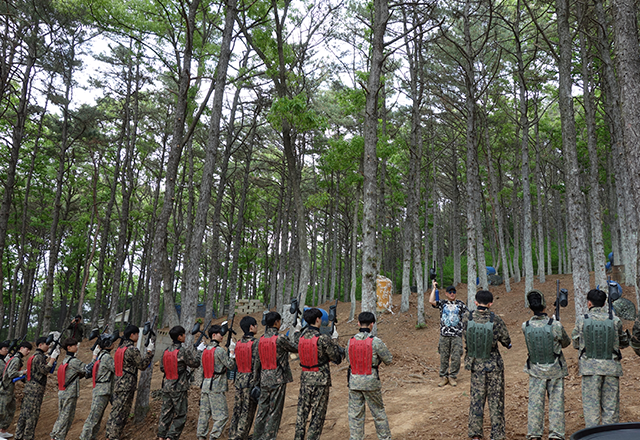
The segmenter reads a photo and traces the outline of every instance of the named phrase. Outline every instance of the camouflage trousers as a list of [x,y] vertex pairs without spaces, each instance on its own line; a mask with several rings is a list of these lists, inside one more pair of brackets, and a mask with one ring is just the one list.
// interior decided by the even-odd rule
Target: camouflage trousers
[[58,404],[59,408],[59,414],[57,419],[50,434],[51,439],[56,440],[65,440],[67,434],[75,417],[76,408],[78,397],[76,396],[59,395],[59,400]]
[[275,440],[278,432],[281,420],[286,392],[286,383],[281,385],[270,388],[262,388],[257,408],[257,412],[254,425],[253,440]]
[[123,430],[128,420],[132,405],[135,392],[135,388],[121,391],[113,393],[112,406],[111,411],[107,423],[105,433],[108,440],[120,440]]
[[110,400],[111,395],[101,395],[95,396],[92,397],[90,412],[83,426],[83,429],[80,436],[80,440],[95,440],[97,437],[102,419],[107,406]]
[[0,430],[7,430],[10,426],[13,420],[15,413],[16,408],[16,404],[15,397],[13,393],[0,393]]
[[530,376],[529,381],[528,410],[528,416],[527,439],[536,438],[542,438],[544,427],[545,405],[545,396],[548,395],[549,401],[549,439],[565,439],[564,392],[564,378],[548,379],[541,379]]
[[222,434],[222,432],[229,418],[229,414],[226,397],[224,392],[216,393],[201,393],[199,417],[197,428],[197,438],[207,438],[208,427],[210,417],[213,421],[210,434],[210,439],[218,439]]
[[483,419],[485,402],[488,402],[491,422],[491,440],[503,440],[505,436],[504,395],[504,370],[495,370],[490,372],[480,371],[475,371],[471,372],[469,421],[468,434],[470,438],[477,437],[483,438]]
[[241,388],[236,386],[235,392],[235,402],[229,430],[229,440],[248,440],[251,427],[256,412],[257,402],[250,397],[251,387]]
[[15,440],[32,440],[35,434],[35,430],[39,417],[45,389],[43,386],[32,386],[28,383],[25,387],[24,397],[22,402],[20,415],[18,419],[15,435]]
[[354,390],[349,390],[348,415],[350,434],[350,440],[360,440],[364,439],[365,403],[369,406],[373,419],[377,434],[379,440],[391,440],[391,434],[388,421],[383,403],[381,390],[366,391]]
[[619,422],[619,412],[620,408],[619,393],[619,378],[614,376],[591,375],[593,376],[582,376],[582,398],[585,426],[587,428],[603,424],[603,425],[617,423]]
[[439,340],[438,351],[440,355],[440,377],[449,377],[456,378],[459,372],[461,363],[461,358],[463,351],[462,337],[453,336],[443,336],[441,335]]
[[186,423],[186,419],[188,410],[188,390],[175,392],[163,392],[162,403],[158,425],[157,436],[160,438],[167,438],[173,440],[178,440],[180,437]]
[[297,414],[295,432],[295,440],[305,440],[306,423],[310,412],[311,416],[308,430],[306,433],[306,440],[316,440],[320,438],[325,420],[328,405],[330,386],[313,386],[301,384],[297,408]]

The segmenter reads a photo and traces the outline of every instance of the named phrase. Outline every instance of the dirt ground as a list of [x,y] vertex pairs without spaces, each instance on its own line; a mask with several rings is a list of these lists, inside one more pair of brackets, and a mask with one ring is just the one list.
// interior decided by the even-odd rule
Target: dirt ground
[[[378,334],[389,347],[393,355],[393,364],[379,368],[383,384],[383,396],[394,439],[467,439],[467,429],[469,398],[469,371],[461,370],[457,387],[437,388],[439,363],[437,348],[439,335],[438,312],[426,302],[427,328],[415,330],[417,298],[412,297],[410,312],[399,314],[400,295],[394,295],[394,314],[386,313],[379,318]],[[500,348],[505,363],[507,439],[524,439],[526,434],[528,377],[522,370],[528,354],[520,326],[530,315],[530,311],[524,308],[523,301],[524,282],[512,285],[512,292],[506,293],[504,286],[491,287],[495,300],[492,310],[504,319],[511,335],[513,346],[511,350]],[[331,365],[333,385],[322,438],[340,440],[349,438],[347,414],[348,406],[348,392],[346,380],[346,365]],[[630,349],[625,349],[622,361],[624,375],[621,379],[621,422],[640,421],[640,358]],[[581,402],[581,381],[578,375],[577,351],[569,346],[565,351],[570,373],[565,382],[565,409],[567,436],[584,427]],[[299,362],[291,361],[294,382],[288,386],[279,439],[293,439],[294,435],[300,371]],[[37,428],[36,439],[47,439],[58,413],[55,377],[51,375]],[[561,312],[562,321],[568,333],[572,330],[575,317],[571,275],[553,276],[546,284],[534,285],[546,294],[548,302],[553,302],[556,278],[561,280],[561,286],[569,290],[570,305]],[[127,440],[154,440],[160,403],[155,400],[145,423],[137,426],[129,424],[125,430]],[[91,398],[91,380],[83,380],[75,420],[68,435],[69,439],[77,439],[90,408]],[[345,347],[349,337],[357,332],[357,322],[347,322],[350,303],[339,303],[338,310],[340,342]],[[198,413],[199,390],[194,387],[190,393],[188,420],[182,438],[195,439]],[[375,428],[367,412],[366,440],[376,439]],[[160,388],[161,374],[156,362],[151,390]],[[89,345],[85,340],[79,355],[82,360],[90,360]],[[466,286],[459,285],[458,298],[466,301]],[[485,438],[489,438],[490,426],[485,414]],[[230,412],[233,406],[233,391],[227,394]],[[632,299],[631,289],[625,289],[625,297]],[[625,328],[631,329],[633,322],[623,321]],[[17,393],[21,401],[22,385],[18,385]],[[14,432],[17,413],[9,432]],[[100,438],[104,438],[104,420]],[[254,316],[260,322],[261,312]],[[227,439],[226,432],[221,439]]]

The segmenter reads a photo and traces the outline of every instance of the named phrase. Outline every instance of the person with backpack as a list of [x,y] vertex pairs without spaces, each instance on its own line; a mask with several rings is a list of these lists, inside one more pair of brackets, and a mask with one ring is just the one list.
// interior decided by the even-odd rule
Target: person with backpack
[[15,355],[9,359],[4,359],[6,362],[2,369],[2,377],[0,385],[0,438],[10,438],[14,436],[7,432],[14,418],[16,407],[14,379],[20,378],[27,371],[23,370],[24,359],[28,356],[32,348],[32,344],[24,340],[20,345]]
[[627,335],[623,332],[622,323],[619,318],[612,313],[611,309],[606,308],[607,295],[603,290],[593,289],[587,293],[587,305],[589,310],[587,314],[577,316],[575,326],[572,332],[573,347],[579,350],[579,373],[582,378],[582,401],[585,424],[587,428],[603,424],[619,423],[620,400],[619,379],[623,374],[620,349],[628,347],[629,343]]
[[475,302],[477,309],[466,315],[463,324],[466,336],[465,368],[471,371],[470,386],[470,403],[468,429],[468,434],[471,439],[478,440],[483,438],[483,419],[485,402],[488,403],[491,421],[491,440],[505,440],[504,393],[504,364],[498,348],[498,342],[509,349],[511,345],[510,337],[504,321],[490,310],[493,304],[493,296],[491,292],[486,290],[481,290],[476,293]]
[[527,293],[527,300],[530,308],[535,315],[521,325],[528,351],[528,357],[523,370],[529,375],[527,439],[541,440],[543,435],[545,408],[545,396],[548,395],[549,405],[549,439],[565,439],[564,390],[564,379],[568,374],[567,364],[563,354],[562,349],[570,345],[571,340],[559,320],[547,317],[545,299],[543,293],[537,290],[533,290]]

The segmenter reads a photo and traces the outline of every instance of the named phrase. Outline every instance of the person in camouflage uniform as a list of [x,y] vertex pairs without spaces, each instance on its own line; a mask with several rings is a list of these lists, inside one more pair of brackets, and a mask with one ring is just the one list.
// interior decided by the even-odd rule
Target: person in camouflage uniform
[[210,417],[213,421],[209,438],[218,439],[222,434],[223,429],[229,418],[227,402],[225,393],[228,391],[227,370],[234,370],[236,366],[234,349],[236,345],[232,342],[229,347],[229,353],[219,345],[223,339],[223,331],[221,325],[212,325],[208,331],[211,342],[208,348],[203,342],[198,349],[201,354],[204,377],[201,388],[200,408],[197,429],[197,439],[206,440],[209,422]]
[[[511,341],[506,325],[502,319],[489,310],[493,303],[493,296],[491,292],[484,290],[479,290],[476,295],[475,305],[478,309],[464,316],[463,323],[466,341],[465,368],[471,371],[470,390],[470,402],[468,432],[469,437],[475,439],[483,439],[483,420],[485,401],[488,402],[491,421],[491,440],[503,440],[505,436],[504,397],[504,364],[498,348],[498,342],[507,348],[511,348]],[[491,346],[477,342],[484,339],[482,333],[486,331],[493,335]]]
[[[619,378],[623,375],[620,349],[625,348],[629,345],[628,337],[623,331],[621,320],[609,312],[605,305],[607,297],[604,291],[593,289],[587,293],[587,304],[590,311],[585,315],[576,317],[575,327],[572,333],[573,347],[579,350],[579,373],[582,377],[582,400],[585,424],[587,428],[603,424],[619,423]],[[607,333],[611,334],[612,345],[608,347],[606,343]]]
[[[316,308],[304,309],[303,318],[308,324],[304,331],[295,333],[294,338],[298,347],[302,369],[300,383],[300,389],[298,402],[295,435],[295,440],[316,440],[320,438],[326,415],[331,384],[330,361],[338,364],[342,362],[344,350],[331,338],[338,337],[336,330],[332,336],[319,333],[322,320],[322,312]],[[311,412],[311,420],[305,438],[306,425]]]
[[640,313],[636,317],[632,331],[632,336],[630,340],[630,345],[636,354],[636,355],[640,356]]
[[35,429],[39,418],[41,406],[46,387],[47,379],[47,375],[51,373],[53,369],[54,363],[60,352],[57,346],[49,358],[45,353],[49,350],[49,345],[46,337],[41,337],[36,340],[36,350],[34,354],[27,362],[27,381],[24,388],[24,396],[21,406],[21,410],[17,425],[15,437],[16,440],[33,440],[35,433]]
[[[15,414],[16,404],[14,392],[15,392],[15,385],[13,380],[24,375],[23,365],[24,365],[23,359],[27,357],[32,348],[32,344],[26,341],[21,343],[16,354],[12,358],[3,360],[0,364],[2,367],[2,378],[0,384],[0,438],[9,438],[13,436],[7,433],[7,431],[11,424]],[[1,364],[6,360],[6,365]]]
[[72,320],[70,324],[67,328],[67,330],[70,330],[70,337],[72,337],[78,341],[78,343],[82,342],[83,338],[86,333],[86,326],[83,322],[81,315],[76,315],[76,317]]
[[298,353],[297,347],[286,335],[279,335],[279,330],[282,322],[281,315],[276,312],[270,312],[265,315],[266,330],[264,335],[258,341],[259,362],[255,363],[254,376],[259,378],[259,398],[254,426],[253,440],[275,440],[280,426],[287,384],[293,381],[292,375],[289,363],[289,353]]
[[[254,387],[259,386],[259,379],[252,374],[259,359],[257,339],[254,336],[257,330],[257,323],[254,317],[248,316],[244,316],[240,322],[240,327],[244,334],[238,345],[236,352],[236,361],[238,368],[235,381],[235,401],[229,429],[229,440],[248,440],[251,426],[255,415],[257,404],[257,400],[251,397],[251,391]],[[248,344],[246,353],[241,351],[244,344]],[[246,366],[246,371],[240,371]],[[244,355],[248,359],[242,359]]]
[[[383,362],[388,365],[392,362],[392,355],[382,340],[370,334],[376,319],[374,314],[370,312],[363,312],[358,315],[359,332],[349,340],[347,351],[347,358],[349,363],[348,380],[349,394],[348,415],[350,434],[350,440],[360,440],[364,439],[365,403],[369,406],[379,440],[391,440],[391,433],[382,398],[381,383],[379,376],[378,366]],[[369,353],[367,346],[371,348]]]
[[522,324],[522,328],[529,352],[529,356],[523,370],[529,375],[528,417],[527,439],[541,440],[543,434],[545,407],[545,394],[549,395],[549,439],[565,439],[564,392],[564,379],[568,374],[567,364],[561,349],[571,345],[571,340],[559,321],[548,317],[545,311],[545,301],[544,296],[539,290],[532,290],[527,295],[530,309],[534,312],[534,317]]
[[112,408],[107,422],[106,431],[106,437],[110,440],[119,440],[123,429],[128,419],[137,385],[138,375],[138,370],[143,370],[149,367],[153,359],[154,351],[154,341],[149,342],[145,356],[143,357],[135,345],[138,340],[140,332],[139,328],[134,325],[128,325],[124,331],[122,344],[116,351],[114,358],[114,367],[116,376],[113,393]]
[[114,346],[115,340],[115,336],[108,334],[104,334],[99,336],[97,349],[98,353],[94,355],[94,364],[92,370],[93,385],[92,400],[90,411],[85,422],[80,436],[80,440],[96,440],[102,419],[107,406],[112,397],[115,377],[115,367],[114,360],[110,353]]
[[61,347],[68,353],[58,367],[58,400],[59,414],[50,436],[52,440],[64,440],[75,416],[76,407],[79,394],[79,379],[86,377],[85,370],[85,364],[75,357],[78,349],[78,341],[73,338],[66,338]]
[[446,300],[436,300],[437,284],[435,280],[432,280],[432,289],[429,300],[431,305],[438,308],[440,312],[440,335],[438,349],[440,356],[440,381],[437,386],[442,387],[448,383],[452,386],[457,386],[457,376],[459,372],[461,363],[461,358],[463,351],[462,337],[463,329],[462,324],[464,315],[468,310],[464,302],[460,300],[456,299],[456,290],[454,286],[449,286],[446,290]]
[[162,405],[158,425],[157,436],[159,440],[178,440],[185,426],[188,409],[188,391],[191,383],[192,375],[191,370],[200,367],[200,359],[193,346],[184,344],[186,337],[186,330],[181,326],[173,326],[168,333],[174,343],[164,351],[161,363],[161,371],[165,374],[162,387]]

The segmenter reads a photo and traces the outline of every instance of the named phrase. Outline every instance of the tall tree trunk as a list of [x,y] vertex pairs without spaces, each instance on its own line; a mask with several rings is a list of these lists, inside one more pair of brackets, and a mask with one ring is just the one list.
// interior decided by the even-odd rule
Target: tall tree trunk
[[356,192],[356,196],[354,202],[354,206],[352,222],[351,241],[351,273],[350,300],[351,304],[350,307],[349,322],[355,319],[356,304],[357,274],[357,244],[359,216],[360,194],[359,188]]
[[540,162],[541,160],[539,151],[541,147],[539,140],[539,129],[538,118],[536,117],[535,129],[536,149],[536,157],[535,176],[537,176],[535,183],[537,187],[536,190],[537,226],[537,232],[538,254],[537,258],[538,262],[538,275],[540,283],[546,283],[545,272],[545,243],[543,229],[543,198],[542,191],[543,191],[541,166]]

